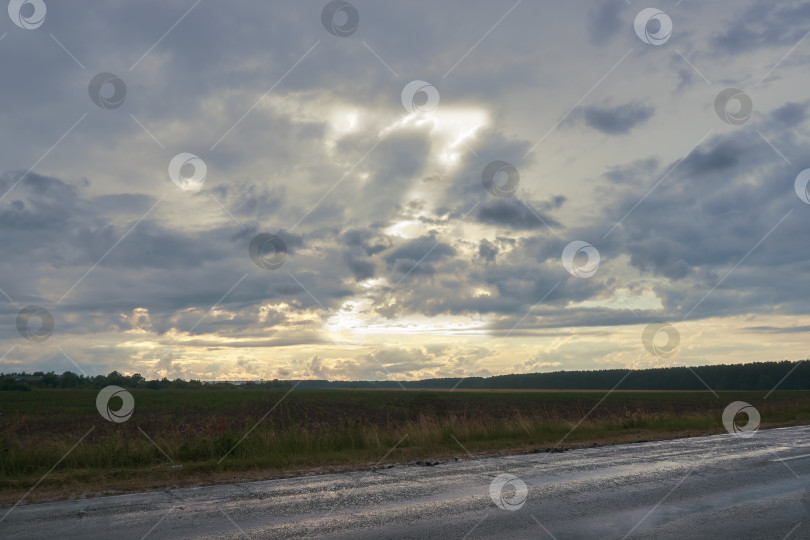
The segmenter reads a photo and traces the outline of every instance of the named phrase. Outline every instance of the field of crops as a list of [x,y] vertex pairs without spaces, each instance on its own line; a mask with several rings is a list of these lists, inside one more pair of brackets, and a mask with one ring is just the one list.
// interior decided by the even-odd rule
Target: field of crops
[[721,392],[719,399],[709,392],[614,392],[595,407],[607,392],[461,392],[285,389],[257,390],[243,389],[131,390],[136,405],[132,417],[120,424],[103,419],[96,407],[97,390],[42,390],[0,393],[0,502],[12,502],[53,468],[36,490],[40,497],[58,497],[243,478],[257,478],[317,468],[383,466],[392,463],[454,459],[478,453],[548,451],[565,438],[559,448],[725,432],[721,419],[723,409],[734,400],[748,401],[760,411],[763,427],[810,423],[810,392],[777,392],[764,399],[764,392]]

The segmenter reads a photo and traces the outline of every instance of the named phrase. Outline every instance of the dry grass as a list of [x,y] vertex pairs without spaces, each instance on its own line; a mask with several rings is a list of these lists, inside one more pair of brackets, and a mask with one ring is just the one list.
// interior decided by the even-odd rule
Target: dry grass
[[[137,412],[123,425],[104,421],[95,409],[95,391],[71,390],[65,391],[4,392],[0,404],[0,503],[14,503],[56,463],[60,462],[26,501],[94,495],[163,487],[247,480],[375,466],[386,455],[384,464],[455,459],[475,455],[544,451],[565,440],[559,447],[587,446],[725,432],[720,419],[726,404],[739,399],[754,404],[763,416],[763,426],[792,425],[810,423],[810,392],[780,392],[764,400],[761,393],[722,393],[720,400],[705,392],[613,393],[591,412],[605,393],[591,392],[485,392],[295,391],[282,400],[283,390],[189,390],[133,391]],[[72,446],[92,427],[90,434],[68,454]],[[572,432],[572,428],[588,414],[588,418]],[[263,415],[274,406],[273,412],[260,422]]]

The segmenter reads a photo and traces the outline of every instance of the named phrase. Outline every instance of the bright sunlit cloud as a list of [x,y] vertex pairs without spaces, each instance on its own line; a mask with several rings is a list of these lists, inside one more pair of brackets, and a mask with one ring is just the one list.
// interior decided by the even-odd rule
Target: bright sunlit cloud
[[[282,11],[246,1],[250,19],[238,18],[228,3],[202,3],[136,64],[132,65],[180,16],[173,2],[153,2],[127,10],[52,10],[42,30],[8,26],[0,47],[5,71],[0,182],[0,308],[0,370],[118,371],[174,378],[394,378],[657,365],[642,338],[650,323],[668,323],[680,334],[679,348],[667,362],[696,364],[800,358],[810,331],[806,253],[801,249],[810,221],[809,200],[798,178],[810,128],[810,103],[799,91],[810,80],[801,29],[810,23],[806,10],[746,1],[730,9],[712,1],[672,7],[673,39],[664,45],[646,42],[634,32],[635,3],[522,3],[494,28],[493,10],[442,4],[366,6],[356,35],[341,37],[322,27],[318,7],[300,3]],[[651,349],[667,346],[656,333]]]

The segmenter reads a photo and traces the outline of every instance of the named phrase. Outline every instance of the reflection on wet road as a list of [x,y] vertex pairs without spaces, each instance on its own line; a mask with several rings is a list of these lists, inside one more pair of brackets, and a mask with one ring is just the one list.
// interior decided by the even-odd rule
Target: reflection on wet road
[[440,538],[445,540],[467,538],[657,538],[810,538],[810,426],[761,431],[749,439],[728,435],[575,450],[570,452],[455,461],[429,467],[404,465],[380,470],[167,491],[48,504],[18,506],[0,525],[0,536],[7,538],[313,538]]

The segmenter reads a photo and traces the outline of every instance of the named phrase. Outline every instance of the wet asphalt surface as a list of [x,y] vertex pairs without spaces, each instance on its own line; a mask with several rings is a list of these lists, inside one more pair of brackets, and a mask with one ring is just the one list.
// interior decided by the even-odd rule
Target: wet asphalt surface
[[[0,538],[265,538],[372,538],[455,539],[496,538],[517,539],[638,538],[661,539],[702,538],[757,539],[810,538],[810,426],[759,431],[751,439],[727,435],[574,450],[566,452],[453,461],[431,466],[403,465],[378,470],[165,491],[55,503],[0,508]],[[526,485],[525,503],[517,510],[501,509],[490,494],[492,481],[503,473],[512,474]],[[495,489],[495,497],[520,506],[521,489],[510,483],[502,490]]]

